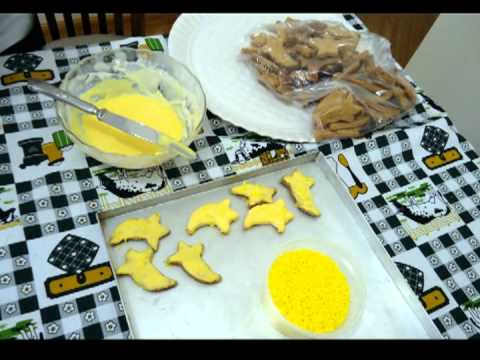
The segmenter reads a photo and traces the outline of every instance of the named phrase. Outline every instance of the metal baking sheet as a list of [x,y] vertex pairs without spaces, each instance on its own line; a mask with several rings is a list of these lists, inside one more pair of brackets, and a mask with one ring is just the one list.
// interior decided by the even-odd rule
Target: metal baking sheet
[[[268,254],[282,242],[311,238],[318,239],[329,238],[350,251],[362,268],[365,280],[366,290],[365,310],[353,338],[441,338],[439,333],[365,221],[346,191],[321,155],[310,154],[304,157],[272,165],[254,172],[240,175],[177,192],[155,200],[156,204],[141,209],[127,208],[101,214],[105,239],[109,238],[116,225],[129,218],[149,216],[152,212],[159,212],[163,223],[171,229],[171,234],[161,240],[159,249],[154,256],[154,264],[164,274],[179,281],[177,286],[164,292],[150,293],[135,285],[129,277],[118,277],[120,290],[127,316],[134,338],[164,338],[168,339],[209,338],[285,338],[271,326],[262,308],[261,301],[262,284],[268,267]],[[246,231],[241,227],[248,206],[243,199],[230,194],[230,187],[246,179],[277,188],[275,199],[284,198],[289,209],[295,214],[295,218],[287,227],[285,233],[279,234],[270,226],[258,226]],[[181,239],[190,243],[203,242],[205,246],[204,258],[223,278],[219,284],[211,285],[198,283],[184,273],[181,268],[165,266],[164,260],[175,251],[177,244]],[[192,211],[208,202],[217,202],[227,197],[231,199],[233,208],[240,213],[240,219],[232,224],[230,234],[222,235],[214,228],[202,228],[191,237],[185,232],[186,224]],[[281,177],[291,172],[296,167],[305,174],[315,178],[316,183],[312,191],[322,214],[321,218],[313,218],[299,212],[285,187],[280,184]],[[113,248],[108,246],[112,262],[116,269],[123,262],[126,251],[130,248],[142,250],[148,246],[142,241],[130,241]]]

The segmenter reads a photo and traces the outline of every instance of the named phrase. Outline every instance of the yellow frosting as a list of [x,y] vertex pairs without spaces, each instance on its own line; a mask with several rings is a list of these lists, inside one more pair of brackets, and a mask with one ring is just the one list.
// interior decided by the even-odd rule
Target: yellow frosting
[[288,187],[290,191],[296,202],[296,206],[303,211],[310,215],[315,216],[320,216],[320,210],[316,206],[313,199],[310,189],[315,183],[314,178],[304,175],[297,169],[290,175],[282,177],[282,183]]
[[276,188],[272,188],[259,184],[255,184],[244,182],[242,184],[232,188],[231,191],[234,195],[237,195],[245,197],[248,199],[248,206],[254,206],[263,203],[271,203],[276,192]]
[[[126,117],[137,122],[151,127],[167,135],[176,140],[181,140],[185,135],[185,123],[178,115],[171,103],[167,101],[158,90],[154,91],[135,88],[136,81],[146,82],[145,70],[130,74],[128,79],[105,79],[100,82],[81,95],[82,99],[95,104],[98,108],[105,108],[112,112]],[[72,110],[71,125],[73,133],[83,141],[89,145],[105,152],[126,155],[154,154],[161,151],[161,147],[142,140],[118,130],[111,126],[98,120],[95,116]]]
[[276,228],[279,233],[283,233],[285,229],[287,223],[291,221],[295,217],[287,208],[283,199],[280,199],[275,202],[271,204],[264,204],[256,206],[250,209],[245,218],[244,223],[244,228],[248,229],[256,225],[270,224]]
[[303,329],[316,333],[326,333],[337,329],[344,323],[348,314],[350,305],[350,287],[346,277],[333,259],[319,252],[307,249],[299,249],[285,252],[274,261],[268,275],[268,287],[273,303],[285,319]]
[[165,276],[152,264],[153,252],[152,248],[149,248],[143,251],[138,251],[133,249],[129,249],[126,254],[126,262],[119,267],[116,271],[117,275],[129,275],[133,280],[137,284],[144,289],[150,291],[158,291],[168,289],[175,286],[178,282]]
[[217,283],[221,280],[221,276],[212,270],[202,257],[204,248],[204,244],[200,243],[194,245],[190,245],[181,240],[178,244],[176,253],[167,258],[166,262],[170,265],[179,265],[191,276],[198,281],[209,284]]
[[157,250],[160,239],[169,234],[170,230],[165,226],[160,223],[160,214],[156,213],[145,219],[139,218],[135,218],[124,221],[117,226],[111,236],[109,244],[114,245],[131,240],[136,240],[138,239],[145,240],[153,250]]
[[237,212],[230,208],[230,199],[226,199],[220,202],[205,204],[193,212],[188,222],[187,229],[188,234],[193,235],[197,229],[206,226],[214,226],[218,228],[222,234],[227,234],[229,231],[231,223],[238,219],[239,215]]

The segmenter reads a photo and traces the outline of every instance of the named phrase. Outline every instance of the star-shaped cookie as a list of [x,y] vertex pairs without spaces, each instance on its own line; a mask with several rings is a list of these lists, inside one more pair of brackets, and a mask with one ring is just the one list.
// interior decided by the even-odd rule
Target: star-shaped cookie
[[127,275],[131,277],[134,282],[147,291],[159,291],[168,289],[174,287],[177,283],[176,281],[165,276],[152,264],[152,260],[154,251],[150,248],[143,251],[138,251],[133,249],[129,249],[126,254],[126,261],[116,270],[116,274],[122,276]]

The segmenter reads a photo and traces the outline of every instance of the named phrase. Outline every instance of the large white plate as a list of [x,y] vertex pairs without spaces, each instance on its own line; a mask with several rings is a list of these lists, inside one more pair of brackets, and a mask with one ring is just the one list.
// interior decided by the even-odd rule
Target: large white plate
[[169,37],[169,55],[188,66],[200,81],[205,92],[209,110],[231,123],[262,135],[287,141],[304,142],[314,142],[311,116],[307,111],[284,103],[258,82],[254,74],[240,58],[240,49],[248,43],[248,34],[260,26],[279,20],[283,20],[288,16],[300,19],[309,19],[328,20],[342,22],[349,28],[354,29],[340,14],[183,14],[176,20]]

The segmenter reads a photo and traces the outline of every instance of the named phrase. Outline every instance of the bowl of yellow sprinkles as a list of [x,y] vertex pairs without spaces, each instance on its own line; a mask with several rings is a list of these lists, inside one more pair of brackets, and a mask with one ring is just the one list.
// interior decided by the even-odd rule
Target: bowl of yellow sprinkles
[[332,243],[323,240],[290,242],[280,247],[274,254],[274,258],[268,270],[264,292],[263,305],[274,327],[284,335],[293,338],[314,338],[318,339],[339,338],[348,338],[353,334],[362,315],[365,297],[365,288],[361,270],[348,253]]

